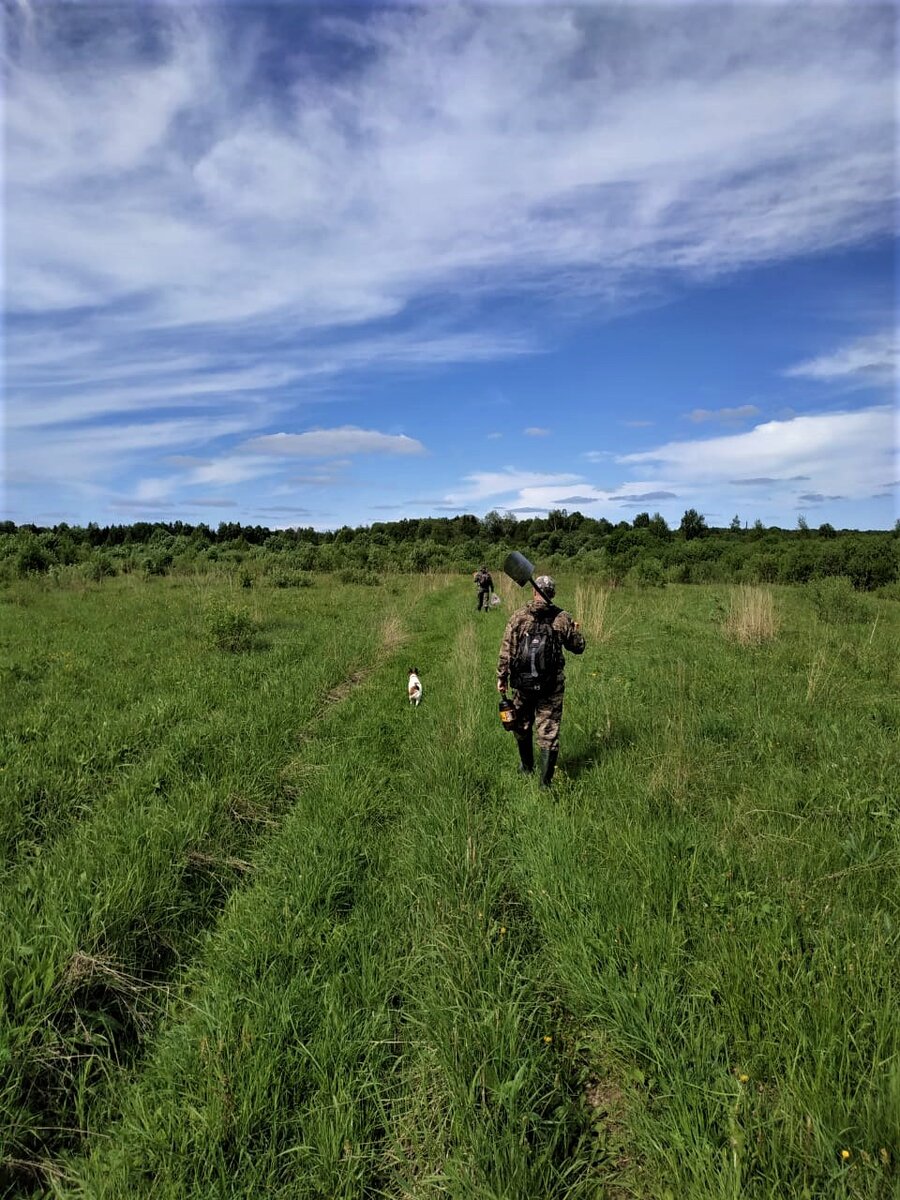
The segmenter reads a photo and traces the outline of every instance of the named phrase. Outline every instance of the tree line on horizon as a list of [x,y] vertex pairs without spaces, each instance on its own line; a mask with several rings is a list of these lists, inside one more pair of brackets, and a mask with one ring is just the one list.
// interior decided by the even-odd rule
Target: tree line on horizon
[[493,510],[481,518],[471,514],[403,519],[324,531],[306,527],[273,530],[264,526],[222,521],[215,529],[204,523],[138,521],[130,524],[73,526],[63,522],[49,527],[0,521],[0,581],[31,576],[78,574],[94,581],[121,573],[143,572],[148,575],[203,572],[241,564],[245,577],[270,575],[290,587],[291,573],[342,571],[363,578],[383,572],[470,571],[483,562],[496,570],[509,549],[522,550],[545,570],[577,569],[617,582],[631,580],[645,586],[698,582],[802,583],[827,576],[847,576],[858,589],[871,590],[900,580],[900,520],[892,530],[837,530],[827,521],[813,529],[801,515],[794,529],[742,523],[737,514],[726,528],[709,526],[701,513],[689,507],[674,530],[659,513],[639,512],[631,521],[589,517],[561,508],[528,519]]

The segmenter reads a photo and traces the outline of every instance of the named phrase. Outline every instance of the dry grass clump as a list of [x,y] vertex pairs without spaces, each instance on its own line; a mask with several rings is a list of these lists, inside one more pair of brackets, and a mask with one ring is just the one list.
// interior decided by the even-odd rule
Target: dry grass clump
[[507,611],[511,612],[522,606],[530,597],[530,591],[528,596],[523,598],[523,590],[501,571],[493,575],[494,583],[494,591],[500,596],[502,607]]
[[389,655],[401,646],[407,639],[407,634],[401,619],[395,615],[391,615],[386,618],[382,627],[382,644],[381,648],[384,655]]
[[732,591],[729,613],[723,626],[723,631],[726,636],[742,645],[758,645],[775,637],[777,633],[779,623],[775,608],[773,595],[770,589],[748,585],[741,585]]
[[575,591],[574,616],[580,621],[582,629],[586,637],[596,644],[608,642],[612,635],[612,631],[608,610],[610,591],[607,587],[598,585],[578,584]]

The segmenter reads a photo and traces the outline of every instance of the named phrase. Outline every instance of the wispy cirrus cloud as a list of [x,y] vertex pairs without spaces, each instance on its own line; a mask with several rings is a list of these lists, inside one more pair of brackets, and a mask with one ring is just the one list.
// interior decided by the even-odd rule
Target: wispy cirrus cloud
[[417,440],[401,434],[396,435],[347,426],[339,428],[314,430],[296,434],[281,432],[255,438],[245,443],[244,449],[254,454],[294,458],[329,458],[336,455],[379,454],[408,456],[426,454],[425,447]]
[[840,347],[832,353],[798,363],[788,368],[783,372],[785,376],[827,382],[851,382],[859,384],[888,384],[896,381],[898,364],[898,340],[896,331],[885,331],[878,334],[854,340]]
[[[88,6],[18,4],[9,13],[4,85],[8,449],[51,492],[62,476],[105,488],[113,444],[120,445],[117,473],[143,469],[121,429],[181,427],[187,437],[164,448],[221,457],[224,421],[264,436],[294,426],[305,399],[355,372],[408,371],[522,355],[546,348],[538,316],[514,329],[485,327],[485,300],[526,292],[533,313],[585,298],[615,312],[620,302],[677,280],[706,280],[746,267],[858,242],[893,228],[894,162],[891,20],[887,11],[802,5],[764,12],[750,5],[725,9],[715,23],[691,4],[653,10],[532,7],[507,10],[440,5],[307,11],[301,40],[280,39],[282,8],[119,6],[112,17]],[[91,430],[80,462],[66,440],[78,422]],[[207,445],[190,431],[197,420],[208,429]],[[435,325],[435,297],[450,315]]]
[[[234,321],[281,312],[309,327],[360,322],[397,312],[416,294],[475,270],[498,269],[497,286],[527,275],[554,277],[554,289],[574,269],[592,271],[600,288],[647,267],[710,272],[854,239],[890,224],[893,162],[890,90],[883,85],[889,55],[888,14],[784,9],[777,19],[749,8],[726,13],[714,26],[689,5],[646,21],[622,8],[613,25],[589,10],[529,9],[516,12],[435,8],[318,17],[310,34],[354,54],[354,68],[332,73],[327,58],[295,56],[282,97],[261,86],[268,44],[264,22],[218,9],[135,11],[126,27],[98,23],[75,44],[70,13],[47,8],[13,40],[6,101],[10,302],[13,310],[107,304],[140,296],[135,318],[164,327]],[[102,178],[105,203],[96,205],[92,184]],[[790,81],[793,103],[786,107],[776,99]]]
[[55,472],[66,481],[87,482],[99,477],[106,478],[121,465],[133,466],[149,455],[163,455],[174,447],[208,446],[220,439],[226,439],[252,430],[252,422],[241,417],[208,419],[190,416],[158,420],[147,420],[106,426],[78,425],[62,428],[53,438],[31,433],[16,442],[22,454],[14,460],[10,458],[9,478],[32,482],[45,482]]

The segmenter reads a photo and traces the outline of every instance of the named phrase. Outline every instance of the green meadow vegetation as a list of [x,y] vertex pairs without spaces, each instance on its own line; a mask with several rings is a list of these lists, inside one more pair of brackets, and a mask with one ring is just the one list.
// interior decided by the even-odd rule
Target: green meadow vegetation
[[[589,649],[569,664],[560,767],[550,795],[517,774],[515,746],[498,722],[494,670],[504,618],[525,597],[495,570],[502,605],[477,615],[469,576],[381,573],[345,564],[339,577],[288,562],[273,570],[218,574],[12,572],[0,592],[0,1195],[92,1200],[218,1198],[717,1200],[885,1200],[900,1194],[900,787],[900,603],[833,576],[791,586],[749,580],[683,586],[662,575],[622,586],[575,572],[558,574],[560,601],[582,620]],[[420,709],[406,704],[406,671],[418,666],[426,693]]]

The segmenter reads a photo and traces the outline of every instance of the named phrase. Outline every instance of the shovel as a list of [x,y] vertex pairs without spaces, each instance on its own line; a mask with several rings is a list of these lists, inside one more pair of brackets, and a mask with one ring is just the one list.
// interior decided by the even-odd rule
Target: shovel
[[503,567],[503,572],[522,588],[529,583],[549,604],[552,600],[537,585],[534,581],[534,566],[520,552],[512,552],[506,557]]

